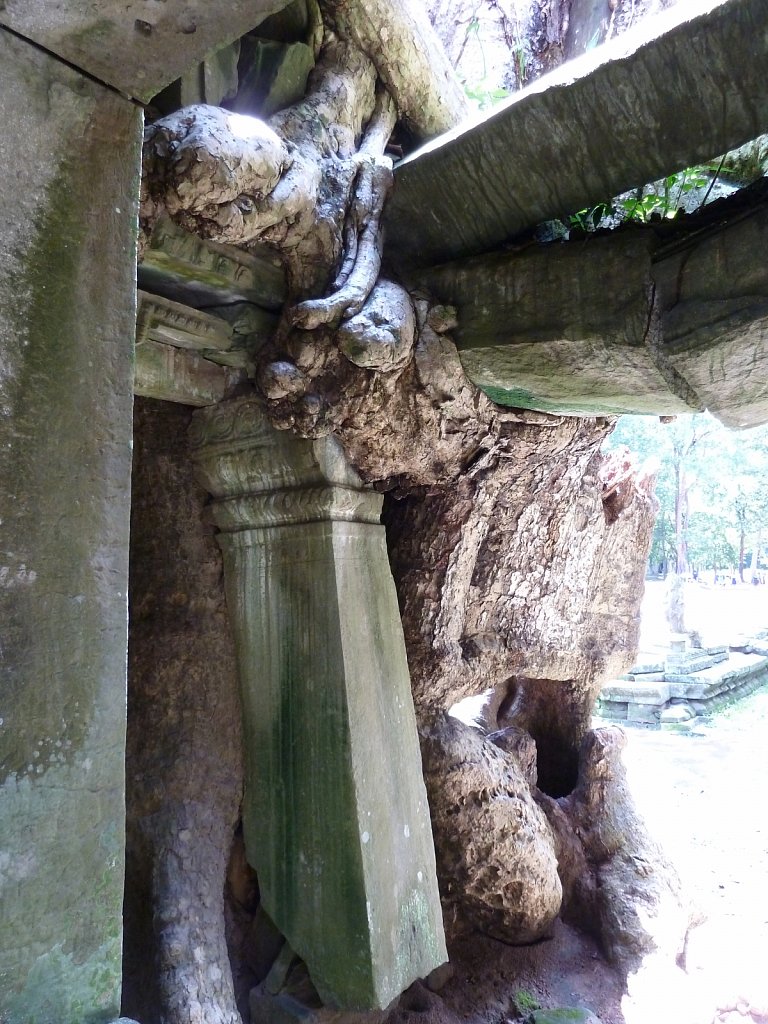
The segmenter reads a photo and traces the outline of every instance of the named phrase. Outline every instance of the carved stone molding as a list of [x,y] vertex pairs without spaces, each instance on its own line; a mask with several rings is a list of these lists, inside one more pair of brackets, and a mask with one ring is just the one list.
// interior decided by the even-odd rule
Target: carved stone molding
[[378,524],[383,497],[364,486],[358,474],[347,462],[339,443],[331,436],[312,441],[275,430],[267,421],[260,400],[245,396],[195,414],[189,432],[200,479],[217,501],[214,506],[215,519],[221,531],[229,531],[323,520],[352,521]]
[[214,350],[225,351],[231,347],[233,331],[231,326],[222,319],[162,297],[138,291],[137,346],[149,340],[197,351]]
[[139,287],[175,298],[190,305],[201,304],[211,305],[247,301],[268,310],[280,310],[285,298],[284,273],[276,257],[265,248],[256,247],[253,252],[205,240],[178,227],[166,219],[158,222],[138,271]]
[[194,406],[210,406],[223,400],[243,378],[247,363],[246,353],[235,347],[235,333],[232,326],[223,319],[167,299],[139,291],[136,330],[136,358],[134,382],[134,394]]
[[246,770],[243,822],[247,858],[257,871],[263,907],[305,964],[324,1004],[346,1010],[383,1009],[416,979],[427,975],[447,959],[429,814],[399,610],[379,516],[382,497],[365,487],[332,437],[311,441],[269,427],[258,399],[246,396],[194,414],[190,435],[199,476],[213,495],[240,676]]

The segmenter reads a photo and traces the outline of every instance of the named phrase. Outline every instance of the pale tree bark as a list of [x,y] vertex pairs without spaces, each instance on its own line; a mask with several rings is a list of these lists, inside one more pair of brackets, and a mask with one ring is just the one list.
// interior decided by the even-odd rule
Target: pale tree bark
[[[595,700],[603,681],[624,672],[636,650],[644,569],[656,507],[651,482],[597,451],[610,425],[605,421],[550,418],[546,425],[507,424],[503,438],[452,486],[388,500],[386,510],[393,570],[398,585],[435,834],[446,923],[454,941],[474,927],[514,944],[548,936],[556,912],[597,934],[614,963],[625,971],[635,970],[644,954],[660,947],[672,962],[681,949],[691,920],[676,875],[650,839],[627,794],[619,755],[622,744],[612,732],[589,728]],[[483,696],[474,728],[446,715],[447,709],[466,698]]]
[[224,881],[243,789],[240,714],[233,644],[224,603],[221,558],[212,526],[205,524],[201,513],[208,496],[194,479],[186,436],[191,411],[179,406],[137,398],[131,529],[131,607],[127,757],[128,787],[123,1011],[143,1024],[240,1024],[225,936]]
[[[652,516],[646,485],[627,478],[616,488],[616,473],[597,453],[610,421],[571,419],[497,407],[465,377],[450,334],[457,314],[382,274],[381,213],[391,181],[391,165],[383,153],[398,110],[423,128],[459,117],[459,101],[445,111],[439,62],[428,77],[414,52],[431,53],[433,42],[411,3],[327,3],[339,37],[328,34],[305,101],[264,122],[208,107],[189,108],[149,126],[141,214],[146,232],[163,212],[188,229],[229,244],[269,243],[286,267],[289,297],[274,339],[261,353],[254,384],[274,425],[312,438],[333,432],[364,479],[389,493],[389,534],[402,611],[444,882],[456,870],[468,883],[459,891],[446,889],[446,908],[456,934],[473,925],[512,942],[527,942],[546,934],[554,916],[580,886],[596,885],[590,851],[582,848],[578,868],[566,869],[561,850],[578,844],[575,811],[555,828],[551,804],[588,785],[589,719],[601,682],[627,667],[636,646],[642,575]],[[198,1020],[196,963],[175,962],[177,921],[161,924],[176,904],[158,891],[161,957],[169,1024]],[[456,700],[490,691],[485,739],[446,727],[445,712]],[[204,965],[220,957],[220,907],[207,901],[209,940],[189,946]],[[200,1010],[206,1021],[234,1021],[229,985],[222,980]],[[220,871],[233,811],[225,800],[207,870]],[[478,843],[503,846],[512,836],[515,856],[492,858],[496,873],[479,869]],[[172,851],[153,839],[168,893],[177,890]],[[511,794],[526,823],[525,836],[510,823]],[[182,816],[165,808],[157,819],[173,833]],[[388,43],[393,25],[410,33],[410,44]],[[457,803],[464,807],[460,830],[452,809]]]
[[351,40],[372,60],[380,77],[397,103],[399,114],[418,138],[429,138],[449,130],[465,117],[469,109],[465,92],[441,43],[431,26],[423,3],[418,0],[368,0],[362,4],[353,0],[325,0],[324,8],[329,14],[331,22],[342,36]]

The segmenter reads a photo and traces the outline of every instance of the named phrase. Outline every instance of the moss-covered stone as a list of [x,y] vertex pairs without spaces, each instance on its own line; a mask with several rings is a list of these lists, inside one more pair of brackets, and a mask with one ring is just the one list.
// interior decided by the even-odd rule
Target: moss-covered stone
[[531,1024],[589,1024],[594,1020],[594,1016],[588,1010],[581,1008],[557,1008],[559,1009],[539,1010],[534,1011],[531,1018]]
[[128,505],[130,476],[132,349],[135,309],[134,271],[140,114],[132,105],[13,37],[0,35],[0,89],[19,116],[6,122],[5,154],[11,162],[0,184],[0,353],[4,373],[0,382],[0,513],[4,542],[0,553],[3,701],[0,729],[0,1019],[9,1024],[101,1024],[116,1017],[119,1008],[124,812],[124,758]]
[[246,770],[243,822],[247,855],[257,872],[263,907],[306,965],[324,1004],[349,1010],[383,1009],[417,978],[426,976],[446,958],[431,832],[401,624],[379,515],[382,497],[364,487],[333,440],[304,441],[269,427],[257,402],[243,398],[195,414],[198,464],[207,485],[219,499],[214,511],[221,535],[228,603],[232,616],[242,693]]

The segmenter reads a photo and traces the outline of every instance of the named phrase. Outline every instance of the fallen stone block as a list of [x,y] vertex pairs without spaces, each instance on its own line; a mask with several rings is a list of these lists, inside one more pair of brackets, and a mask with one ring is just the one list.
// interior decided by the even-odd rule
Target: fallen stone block
[[659,720],[659,705],[640,704],[629,702],[627,708],[627,720],[641,724],[657,724]]
[[660,725],[679,725],[690,721],[697,716],[689,704],[685,703],[673,704],[663,709],[660,715]]

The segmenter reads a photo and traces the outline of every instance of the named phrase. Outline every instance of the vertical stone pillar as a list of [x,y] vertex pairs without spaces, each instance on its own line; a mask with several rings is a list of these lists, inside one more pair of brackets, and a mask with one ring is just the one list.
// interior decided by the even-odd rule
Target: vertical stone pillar
[[247,397],[196,413],[192,429],[202,479],[216,498],[214,509],[224,555],[226,592],[238,650],[246,749],[245,837],[248,855],[258,874],[264,907],[309,968],[314,983],[325,1003],[351,1010],[384,1007],[412,982],[446,960],[429,815],[399,612],[379,516],[382,497],[364,487],[331,437],[313,442],[271,429],[256,400]]
[[12,1024],[100,1024],[119,1015],[123,878],[128,541],[135,280],[136,209],[141,133],[141,112],[124,98],[84,78],[35,47],[0,29],[0,93],[5,114],[0,141],[0,686],[0,1020]]

